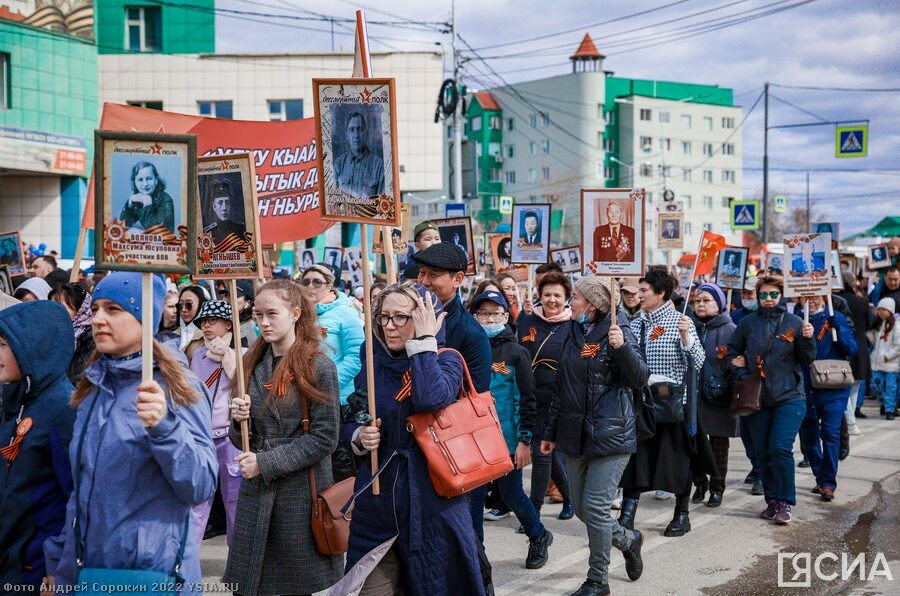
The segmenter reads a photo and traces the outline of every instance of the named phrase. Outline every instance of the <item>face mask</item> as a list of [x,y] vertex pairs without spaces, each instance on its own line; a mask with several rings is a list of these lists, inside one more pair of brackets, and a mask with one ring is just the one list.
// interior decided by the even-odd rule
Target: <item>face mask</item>
[[584,312],[578,316],[577,321],[578,323],[583,325],[589,323],[590,321],[589,316],[585,313],[587,312]]
[[496,323],[492,324],[483,324],[481,325],[483,329],[489,338],[493,338],[497,336],[505,329],[506,325],[502,323]]
[[742,304],[744,308],[748,310],[753,311],[757,310],[758,306],[757,300],[749,299],[742,299]]

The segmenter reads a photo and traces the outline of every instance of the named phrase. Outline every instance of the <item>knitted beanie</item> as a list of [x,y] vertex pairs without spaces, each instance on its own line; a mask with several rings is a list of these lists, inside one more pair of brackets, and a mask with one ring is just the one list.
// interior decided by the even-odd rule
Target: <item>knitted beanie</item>
[[[92,295],[93,302],[102,299],[107,299],[119,305],[126,311],[133,315],[138,321],[142,321],[143,316],[142,301],[142,273],[134,272],[118,271],[106,276],[97,284]],[[152,320],[156,326],[160,321],[166,294],[166,286],[161,276],[153,274],[153,289]]]
[[697,292],[706,292],[711,294],[717,305],[719,313],[723,312],[727,308],[725,295],[721,288],[717,284],[711,283],[704,283],[697,288]]
[[608,312],[610,308],[610,303],[611,291],[609,278],[601,276],[592,275],[582,277],[575,283],[575,287],[588,301],[592,305],[600,312]]

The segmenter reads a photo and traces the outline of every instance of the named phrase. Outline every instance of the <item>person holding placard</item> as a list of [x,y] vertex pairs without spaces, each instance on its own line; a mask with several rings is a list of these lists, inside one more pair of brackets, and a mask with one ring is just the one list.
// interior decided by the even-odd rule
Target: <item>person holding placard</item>
[[160,276],[153,276],[153,308],[142,309],[142,273],[116,272],[105,277],[94,289],[92,329],[98,355],[71,397],[70,404],[78,409],[72,439],[76,447],[70,451],[75,489],[68,502],[63,532],[44,544],[49,582],[61,587],[77,585],[81,573],[89,569],[102,577],[105,570],[130,569],[178,573],[197,593],[202,579],[197,541],[193,531],[192,508],[210,498],[215,490],[217,462],[211,435],[210,399],[205,387],[192,373],[187,373],[175,355],[157,341],[153,342],[153,380],[142,383],[142,317],[151,317],[154,324],[160,317],[166,288]]
[[[248,596],[259,594],[310,594],[328,588],[340,579],[343,562],[340,556],[318,555],[311,530],[312,501],[310,479],[310,466],[314,471],[316,486],[321,491],[333,485],[331,454],[337,445],[339,432],[339,384],[334,363],[323,352],[320,344],[321,336],[313,305],[303,296],[300,286],[289,280],[273,280],[262,286],[256,297],[253,313],[263,334],[244,357],[248,374],[246,393],[231,402],[232,423],[228,434],[235,447],[241,446],[240,422],[249,420],[250,450],[235,457],[243,479],[240,489],[232,542],[223,581],[238,584],[235,592]],[[308,430],[303,426],[303,400],[308,408]]]

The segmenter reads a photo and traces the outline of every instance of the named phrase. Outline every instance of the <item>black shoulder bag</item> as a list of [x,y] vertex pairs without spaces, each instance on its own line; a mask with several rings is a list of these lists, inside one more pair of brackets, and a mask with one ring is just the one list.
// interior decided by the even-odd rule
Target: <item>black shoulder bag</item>
[[[671,382],[665,382],[652,385],[648,388],[651,394],[656,423],[679,423],[684,421],[686,400],[686,382],[679,384]],[[640,350],[646,361],[646,321],[641,320],[641,327]],[[686,359],[682,349],[678,351],[683,363]],[[689,372],[687,364],[685,370],[685,378]]]

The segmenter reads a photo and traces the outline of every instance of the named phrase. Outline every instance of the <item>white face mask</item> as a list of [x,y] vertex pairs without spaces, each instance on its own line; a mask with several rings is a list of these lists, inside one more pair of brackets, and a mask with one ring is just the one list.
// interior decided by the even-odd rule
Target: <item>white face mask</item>
[[742,304],[744,308],[748,310],[753,311],[757,310],[758,306],[758,302],[753,299],[742,299]]

